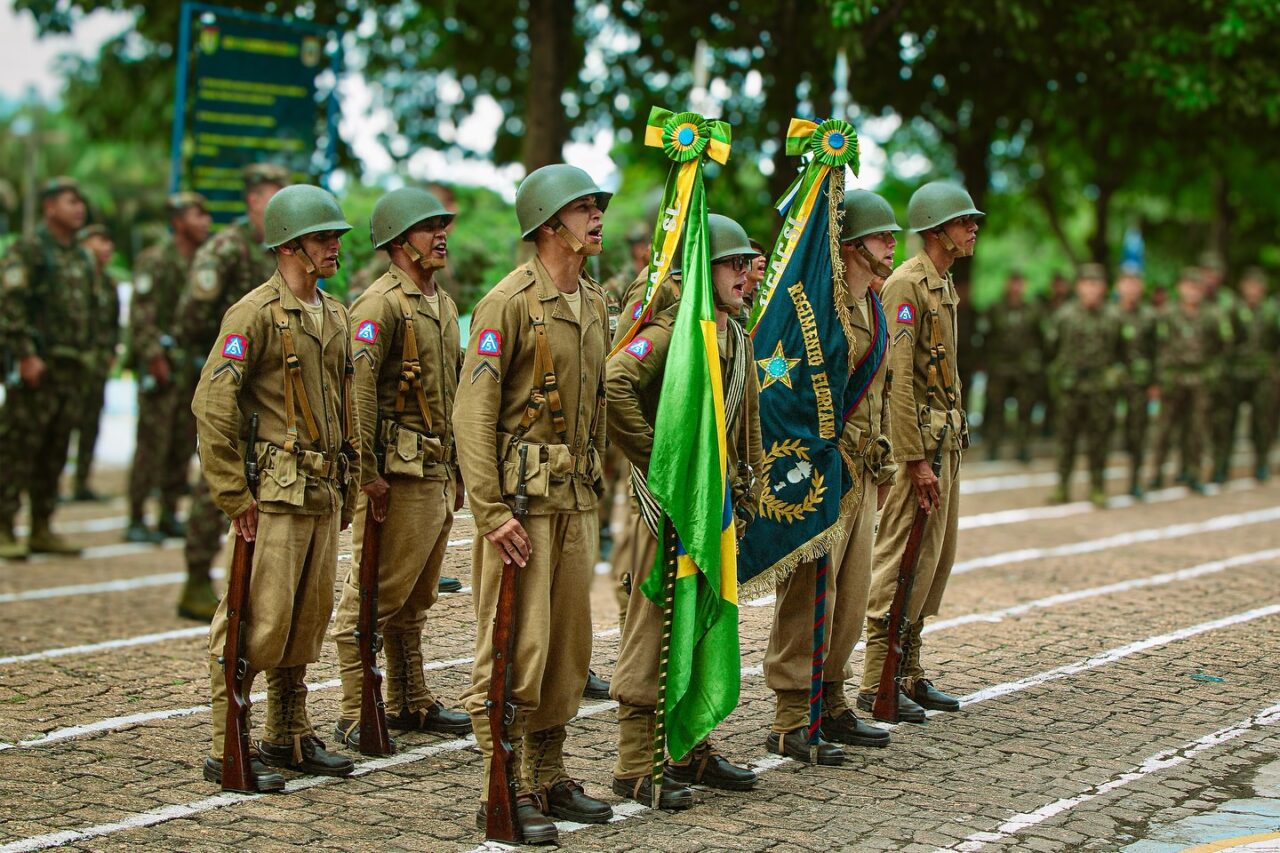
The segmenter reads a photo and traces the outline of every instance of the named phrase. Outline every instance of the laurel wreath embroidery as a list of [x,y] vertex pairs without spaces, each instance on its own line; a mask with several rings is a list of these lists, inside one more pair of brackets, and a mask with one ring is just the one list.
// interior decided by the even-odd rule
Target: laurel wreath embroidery
[[[826,489],[822,475],[815,472],[808,493],[803,501],[795,503],[780,500],[772,489],[766,487],[761,499],[761,513],[774,521],[784,523],[793,523],[814,510],[821,502]],[[811,460],[800,439],[793,439],[774,443],[764,457],[762,467],[762,475],[766,482],[770,482],[769,474],[773,463],[781,458],[793,456],[803,461]]]

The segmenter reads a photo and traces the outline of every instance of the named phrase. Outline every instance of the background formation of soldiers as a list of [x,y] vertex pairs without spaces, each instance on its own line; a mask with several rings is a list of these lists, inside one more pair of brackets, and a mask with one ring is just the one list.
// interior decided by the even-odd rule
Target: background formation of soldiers
[[[472,313],[470,341],[460,339],[458,307],[437,279],[447,275],[448,235],[459,212],[423,189],[396,190],[377,204],[368,227],[389,261],[348,309],[317,286],[338,269],[342,235],[351,228],[334,197],[267,163],[244,170],[245,217],[210,237],[208,206],[197,193],[177,193],[168,202],[170,237],[137,257],[124,365],[138,377],[138,446],[128,486],[129,542],[185,536],[189,577],[178,606],[182,616],[213,621],[209,645],[214,731],[204,777],[220,781],[226,682],[219,662],[228,617],[209,580],[225,531],[257,541],[244,695],[258,672],[267,682],[265,732],[254,753],[258,790],[282,790],[281,768],[330,776],[352,773],[352,760],[325,747],[306,711],[306,667],[317,660],[333,607],[339,531],[356,519],[356,567],[367,515],[384,525],[377,618],[387,657],[387,709],[393,729],[475,734],[486,759],[495,749],[486,714],[493,620],[503,564],[521,566],[511,720],[520,831],[527,841],[555,840],[554,817],[593,824],[613,813],[565,770],[562,744],[582,696],[609,688],[591,681],[590,579],[609,538],[614,491],[626,490],[629,515],[613,559],[623,617],[622,649],[611,695],[621,703],[613,792],[647,803],[659,624],[638,587],[657,547],[640,505],[666,351],[681,289],[678,273],[661,282],[637,338],[610,356],[632,318],[641,318],[650,235],[629,232],[633,266],[599,285],[585,273],[585,260],[600,253],[609,196],[581,169],[561,164],[534,171],[520,186],[515,207],[528,259],[489,291]],[[1003,301],[975,315],[949,272],[954,261],[973,254],[982,215],[962,187],[933,182],[912,196],[907,227],[922,243],[915,256],[893,269],[899,225],[889,204],[865,190],[848,193],[841,241],[846,307],[863,348],[883,323],[892,342],[841,442],[858,486],[844,541],[833,555],[820,764],[840,764],[843,745],[884,746],[888,733],[859,721],[854,708],[870,712],[887,640],[883,618],[916,505],[933,509],[911,600],[899,721],[923,721],[925,710],[957,710],[959,703],[928,680],[920,655],[924,620],[938,612],[955,552],[961,455],[970,443],[967,400],[975,368],[986,376],[982,433],[991,459],[1009,445],[1027,462],[1039,431],[1057,436],[1059,483],[1050,500],[1068,501],[1077,445],[1084,444],[1093,503],[1106,506],[1105,459],[1116,441],[1130,457],[1129,492],[1162,486],[1170,451],[1178,451],[1178,479],[1194,490],[1225,481],[1244,403],[1259,481],[1278,426],[1280,311],[1261,270],[1248,269],[1230,289],[1216,257],[1181,272],[1166,305],[1152,307],[1138,269],[1122,268],[1110,295],[1108,269],[1086,263],[1056,305],[1028,294],[1024,276],[1010,275]],[[91,499],[90,468],[105,384],[119,343],[117,285],[104,270],[114,248],[106,228],[88,225],[85,198],[75,181],[57,177],[43,191],[43,224],[0,260],[0,339],[4,340],[6,397],[0,423],[0,558],[77,551],[49,526],[73,433],[79,434],[72,498]],[[749,464],[760,459],[755,355],[741,325],[764,273],[764,250],[731,218],[712,214],[708,229],[731,449]],[[466,495],[475,521],[476,667],[456,712],[435,697],[424,679],[421,651],[450,529]],[[778,700],[769,749],[806,760],[810,563],[781,584],[765,672]],[[342,589],[335,626],[344,696],[333,731],[340,745],[358,749],[362,671],[353,640],[361,590],[353,568]],[[745,791],[756,779],[705,742],[670,765],[659,801],[669,810],[692,806],[691,783]],[[868,653],[855,698],[845,698],[848,657],[865,632]],[[751,522],[758,486],[748,478],[734,487],[740,528]],[[23,494],[30,504],[30,533],[22,542],[13,524]],[[255,459],[263,485],[251,494],[242,464]],[[197,438],[203,475],[189,488],[188,469]],[[256,446],[244,445],[249,415],[260,417]],[[529,498],[527,515],[512,512],[517,490]],[[193,491],[185,524],[177,504]]]

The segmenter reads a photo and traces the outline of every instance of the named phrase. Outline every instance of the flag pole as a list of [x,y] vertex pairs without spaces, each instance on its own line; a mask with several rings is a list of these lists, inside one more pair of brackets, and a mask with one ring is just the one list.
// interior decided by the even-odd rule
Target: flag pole
[[818,764],[818,748],[823,699],[823,681],[825,658],[825,633],[826,625],[825,602],[829,569],[829,554],[824,554],[817,560],[815,568],[815,585],[813,627],[811,684],[809,702],[809,721],[808,736],[810,765]]
[[663,519],[662,559],[661,563],[662,579],[662,628],[658,660],[657,691],[651,776],[651,807],[656,810],[659,806],[663,783],[666,752],[666,697],[673,617],[673,598],[677,557],[677,536],[671,519],[664,514]]

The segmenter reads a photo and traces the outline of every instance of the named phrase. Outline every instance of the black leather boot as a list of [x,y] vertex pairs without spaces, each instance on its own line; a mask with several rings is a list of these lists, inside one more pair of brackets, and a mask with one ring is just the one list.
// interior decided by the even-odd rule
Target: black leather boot
[[837,743],[874,747],[887,747],[890,742],[889,732],[863,722],[857,718],[853,711],[847,709],[837,717],[824,716],[821,723],[821,734],[827,740]]
[[[677,811],[691,808],[694,804],[695,798],[693,790],[685,785],[676,782],[665,774],[659,801],[659,809]],[[612,791],[619,796],[633,800],[647,806],[652,806],[652,777],[648,775],[632,779],[613,778]]]
[[549,813],[555,817],[580,823],[599,824],[607,823],[613,816],[612,809],[607,802],[588,796],[580,783],[572,780],[564,780],[553,785],[547,790],[546,797]]
[[354,762],[348,757],[328,752],[323,741],[312,734],[298,738],[296,743],[287,743],[279,744],[262,741],[258,744],[262,762],[270,766],[290,769],[304,774],[341,777],[350,775],[354,770]]
[[[807,764],[811,758],[810,746],[806,727],[801,727],[784,733],[770,732],[766,740],[766,746],[769,751]],[[844,760],[844,753],[841,747],[820,738],[817,745],[817,764],[828,766],[840,766]]]

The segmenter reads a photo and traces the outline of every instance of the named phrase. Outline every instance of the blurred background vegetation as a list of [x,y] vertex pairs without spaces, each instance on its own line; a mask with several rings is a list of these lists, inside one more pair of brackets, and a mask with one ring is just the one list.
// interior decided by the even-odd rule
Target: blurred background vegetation
[[[739,218],[756,238],[770,245],[778,227],[771,205],[796,170],[779,146],[789,117],[843,115],[884,150],[884,176],[875,186],[905,218],[906,199],[922,181],[944,177],[964,181],[988,216],[976,262],[959,273],[973,278],[978,303],[994,300],[1011,268],[1025,270],[1035,290],[1044,290],[1052,273],[1091,259],[1117,266],[1127,236],[1142,235],[1149,280],[1160,285],[1206,250],[1219,252],[1232,272],[1252,263],[1280,272],[1280,166],[1273,154],[1280,116],[1275,48],[1280,42],[1280,5],[1271,0],[1076,0],[995,0],[980,5],[889,0],[562,0],[263,2],[243,0],[225,5],[335,25],[343,32],[348,74],[360,75],[391,120],[379,139],[394,165],[389,172],[369,173],[348,143],[341,146],[342,200],[350,219],[362,226],[381,189],[410,177],[410,160],[422,147],[446,152],[463,162],[532,168],[561,159],[566,144],[609,138],[620,192],[610,212],[601,278],[627,267],[625,233],[652,220],[664,159],[640,145],[648,106],[701,107],[733,124],[734,154],[727,167],[708,169],[711,208]],[[65,84],[57,102],[0,103],[0,236],[22,228],[23,173],[72,174],[84,180],[98,216],[116,230],[121,270],[159,231],[167,180],[179,3],[166,0],[15,0],[45,34],[71,31],[84,14],[103,9],[133,14],[134,27],[106,43],[96,57],[67,59],[59,68]],[[462,287],[463,309],[511,267],[517,253],[513,210],[501,194],[480,187],[456,186],[461,215],[451,240],[455,275]],[[483,103],[501,110],[496,139],[483,146],[459,127]],[[347,264],[334,289],[373,257],[361,227],[347,244]],[[455,184],[447,173],[429,178]]]

